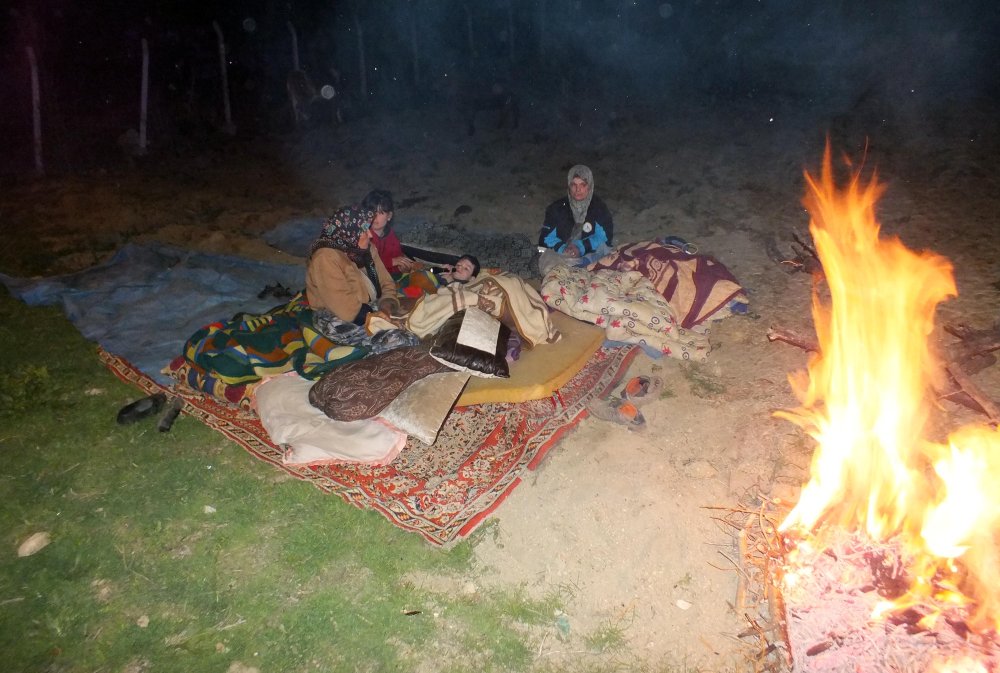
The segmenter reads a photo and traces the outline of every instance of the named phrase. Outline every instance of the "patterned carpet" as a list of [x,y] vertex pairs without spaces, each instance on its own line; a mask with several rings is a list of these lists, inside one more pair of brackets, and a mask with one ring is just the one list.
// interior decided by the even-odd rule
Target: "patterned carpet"
[[[639,349],[633,347],[601,348],[554,398],[514,404],[486,404],[456,408],[448,417],[433,447],[411,439],[392,465],[382,466],[338,464],[309,467],[283,465],[281,447],[273,444],[254,413],[203,395],[183,393],[185,414],[197,418],[239,444],[252,455],[362,509],[375,509],[398,527],[421,535],[432,544],[446,546],[473,532],[520,482],[522,473],[536,467],[559,438],[586,417],[586,404],[595,397],[607,395],[619,382]],[[150,394],[166,389],[120,357],[99,349],[100,359],[116,376]]]

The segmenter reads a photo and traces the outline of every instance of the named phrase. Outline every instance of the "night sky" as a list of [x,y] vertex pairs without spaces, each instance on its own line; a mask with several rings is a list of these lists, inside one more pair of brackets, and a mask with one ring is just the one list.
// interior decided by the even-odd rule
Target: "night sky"
[[[680,2],[569,0],[395,0],[339,2],[83,2],[79,0],[18,0],[1,17],[0,98],[5,101],[1,132],[16,141],[31,137],[30,81],[26,46],[33,47],[39,63],[44,124],[66,129],[83,126],[91,136],[115,135],[136,122],[142,38],[148,39],[150,54],[150,126],[162,135],[182,133],[193,123],[220,124],[219,59],[214,20],[225,35],[234,121],[244,134],[286,132],[285,78],[294,61],[289,21],[296,29],[301,66],[318,84],[333,83],[332,67],[339,72],[340,99],[351,115],[407,109],[474,96],[495,86],[517,92],[523,105],[543,109],[549,104],[570,102],[613,115],[632,106],[663,106],[679,99],[714,104],[779,102],[828,114],[891,117],[899,124],[919,124],[935,107],[994,104],[1000,96],[1000,13],[995,2],[838,2],[699,0]],[[364,70],[358,52],[363,42]]]

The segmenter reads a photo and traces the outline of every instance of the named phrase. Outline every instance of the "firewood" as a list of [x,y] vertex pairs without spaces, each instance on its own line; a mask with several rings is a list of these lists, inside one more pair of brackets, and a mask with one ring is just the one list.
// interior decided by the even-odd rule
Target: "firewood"
[[1000,349],[1000,324],[996,324],[986,330],[976,330],[964,324],[945,323],[942,328],[948,333],[960,339],[958,343],[951,346],[949,350],[949,361],[960,365],[965,373],[971,375],[995,363],[997,358],[989,354],[993,351]]
[[[1000,407],[971,380],[970,375],[979,369],[970,372],[965,364],[979,362],[975,359],[993,350],[1000,349],[1000,326],[990,330],[975,332],[965,326],[945,326],[945,330],[952,334],[969,340],[968,345],[958,350],[952,350],[944,365],[946,382],[935,385],[934,392],[938,400],[948,400],[984,414],[994,423],[1000,422]],[[819,352],[819,346],[811,340],[787,329],[772,327],[765,333],[769,341],[782,341],[809,352]]]
[[972,399],[990,419],[994,423],[1000,422],[1000,407],[978,387],[964,371],[960,365],[952,364],[948,364],[946,368],[947,373],[953,378],[963,393]]
[[808,352],[819,352],[819,346],[814,342],[789,330],[772,327],[767,330],[766,335],[769,341],[782,341],[788,343]]

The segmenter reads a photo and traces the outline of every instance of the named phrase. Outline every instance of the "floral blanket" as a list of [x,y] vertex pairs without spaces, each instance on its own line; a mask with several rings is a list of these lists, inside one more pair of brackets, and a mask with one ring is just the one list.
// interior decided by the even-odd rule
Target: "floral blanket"
[[620,342],[638,344],[655,349],[667,356],[705,362],[710,348],[707,335],[681,326],[681,317],[643,274],[637,271],[616,271],[607,269],[592,272],[582,267],[559,265],[548,271],[543,281],[541,295],[547,305],[581,320],[595,324],[605,329],[607,339]]
[[619,271],[636,271],[648,279],[656,290],[677,312],[680,325],[686,329],[694,327],[712,317],[719,318],[726,316],[717,314],[728,309],[730,302],[737,301],[745,303],[746,297],[738,281],[726,267],[711,256],[700,254],[689,254],[677,246],[653,241],[646,241],[623,246],[587,267],[591,272],[607,269]]

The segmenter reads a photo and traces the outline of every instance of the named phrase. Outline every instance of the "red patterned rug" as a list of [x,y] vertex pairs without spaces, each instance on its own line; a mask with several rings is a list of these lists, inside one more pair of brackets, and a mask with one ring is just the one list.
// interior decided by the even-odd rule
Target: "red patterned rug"
[[[433,447],[412,439],[389,466],[342,464],[291,467],[282,463],[283,450],[272,442],[254,412],[229,405],[209,396],[175,390],[168,391],[183,396],[185,412],[232,439],[251,454],[358,507],[378,511],[399,528],[418,533],[434,545],[447,545],[471,533],[518,484],[523,471],[535,468],[561,436],[587,416],[586,404],[596,397],[607,395],[619,382],[638,350],[634,347],[600,348],[581,370],[551,399],[519,403],[487,404],[456,408],[449,415]],[[100,360],[119,378],[151,394],[166,389],[123,359],[99,348]]]

